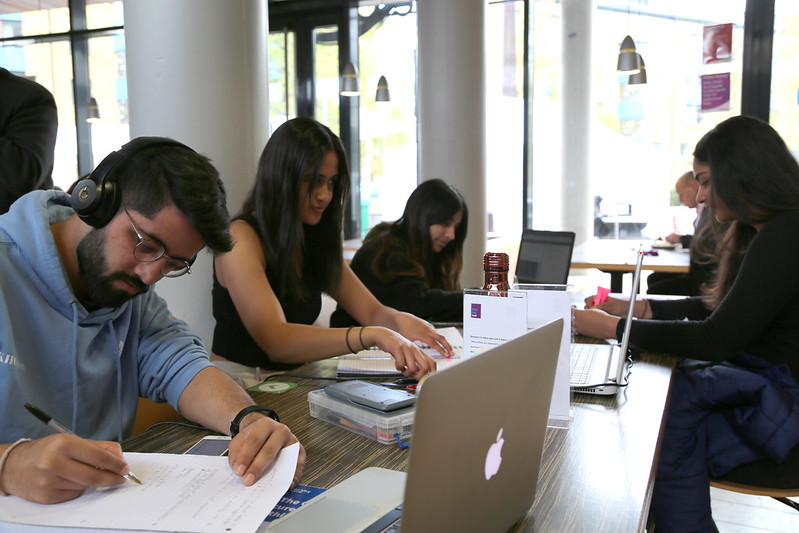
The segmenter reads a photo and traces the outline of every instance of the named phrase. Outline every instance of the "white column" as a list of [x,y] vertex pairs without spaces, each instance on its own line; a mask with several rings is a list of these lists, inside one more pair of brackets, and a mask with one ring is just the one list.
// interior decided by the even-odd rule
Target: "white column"
[[564,230],[575,231],[577,243],[593,238],[593,200],[591,193],[589,174],[590,154],[590,132],[593,114],[591,87],[592,78],[591,39],[592,16],[595,8],[592,0],[562,0],[563,30],[563,80],[562,85],[563,97],[562,204],[562,224]]
[[[483,281],[482,257],[485,251],[485,240],[487,227],[486,212],[485,65],[485,22],[486,0],[421,0],[418,4],[418,36],[420,181],[439,178],[451,183],[463,194],[469,209],[469,229],[465,246],[464,268],[462,282],[465,287],[481,286]],[[514,199],[513,206],[518,206],[518,199]]]
[[[124,3],[130,125],[130,136],[155,135],[175,138],[209,157],[220,172],[228,194],[228,208],[232,215],[238,212],[242,201],[254,182],[257,160],[268,136],[268,94],[267,61],[268,15],[267,0],[136,0]],[[157,292],[166,299],[173,314],[187,323],[203,340],[210,352],[214,323],[211,310],[212,256],[203,251],[192,269],[192,274],[175,280],[163,280],[157,284]]]

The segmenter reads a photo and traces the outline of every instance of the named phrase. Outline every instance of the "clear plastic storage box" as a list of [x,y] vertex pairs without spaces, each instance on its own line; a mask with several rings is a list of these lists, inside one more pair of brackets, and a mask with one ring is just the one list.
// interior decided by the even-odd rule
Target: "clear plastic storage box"
[[309,410],[312,417],[325,421],[384,444],[397,444],[395,433],[400,440],[408,439],[412,435],[415,412],[415,406],[402,409],[392,413],[383,413],[367,408],[354,405],[329,396],[324,390],[318,389],[308,393]]

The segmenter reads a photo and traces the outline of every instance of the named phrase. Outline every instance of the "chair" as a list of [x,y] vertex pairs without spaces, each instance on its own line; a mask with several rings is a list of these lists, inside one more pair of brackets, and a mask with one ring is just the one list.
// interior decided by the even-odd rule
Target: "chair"
[[167,403],[157,403],[145,398],[139,398],[137,412],[134,424],[133,436],[139,434],[155,423],[174,420],[181,415]]
[[516,267],[516,282],[521,283],[548,284],[566,284],[568,279],[575,236],[575,232],[561,231],[548,231],[525,229],[522,235]]
[[[789,499],[789,497],[799,497],[799,488],[788,489],[772,488],[749,485],[726,480],[714,479],[709,482],[712,487],[750,495],[763,496],[768,496],[798,511],[799,511],[799,503]],[[799,480],[796,484],[799,485]]]

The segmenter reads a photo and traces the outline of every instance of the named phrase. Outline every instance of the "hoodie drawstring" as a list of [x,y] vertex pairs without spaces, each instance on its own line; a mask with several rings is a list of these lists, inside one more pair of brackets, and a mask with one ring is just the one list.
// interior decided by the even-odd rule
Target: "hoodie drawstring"
[[[72,373],[73,391],[72,431],[75,432],[77,426],[78,412],[78,388],[77,350],[78,328],[78,309],[77,304],[74,300],[71,305],[73,312],[72,328],[73,332],[72,351]],[[122,383],[121,360],[121,352],[119,343],[112,323],[109,319],[107,326],[113,340],[115,355],[116,379],[116,406],[118,429],[118,441],[122,442],[123,436],[122,405],[121,397]]]
[[120,344],[117,338],[112,322],[109,320],[107,323],[109,332],[113,340],[115,349],[115,360],[117,384],[116,391],[116,401],[118,425],[118,441],[121,442],[123,438],[122,405],[121,396],[122,384],[121,361],[121,353]]
[[72,346],[72,371],[73,393],[73,406],[71,427],[74,433],[77,424],[78,410],[78,387],[77,364],[77,350],[78,328],[78,312],[77,303],[73,300],[71,304],[73,313],[72,328],[73,333]]

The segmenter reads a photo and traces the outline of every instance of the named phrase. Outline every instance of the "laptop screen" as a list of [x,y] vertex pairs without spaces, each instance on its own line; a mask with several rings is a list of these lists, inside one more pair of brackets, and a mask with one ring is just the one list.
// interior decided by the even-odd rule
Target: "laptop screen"
[[561,232],[533,230],[525,230],[522,235],[516,267],[517,283],[560,284],[567,284],[575,236],[573,232]]

